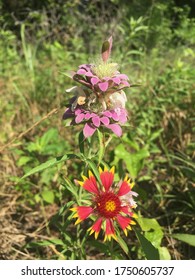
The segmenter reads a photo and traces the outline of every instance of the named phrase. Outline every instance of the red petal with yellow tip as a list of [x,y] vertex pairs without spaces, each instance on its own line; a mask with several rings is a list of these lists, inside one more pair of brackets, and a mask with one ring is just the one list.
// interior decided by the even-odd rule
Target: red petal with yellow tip
[[83,183],[83,188],[88,191],[92,193],[98,194],[99,193],[96,180],[92,173],[89,173],[89,175],[90,177],[85,179]]
[[123,181],[121,185],[117,194],[119,195],[117,196],[122,196],[126,194],[131,191],[131,189],[129,183],[127,181]]
[[108,170],[102,171],[100,173],[100,177],[102,184],[104,187],[106,191],[108,191],[112,185],[113,184],[114,176],[114,169],[111,169],[109,172]]
[[95,232],[95,238],[97,238],[101,229],[102,223],[102,218],[98,218],[96,221],[89,230],[90,230],[90,234],[93,234],[91,233]]
[[114,239],[115,235],[115,231],[114,226],[112,220],[108,219],[106,219],[106,223],[105,236],[105,240],[108,238],[110,240],[112,236]]
[[121,212],[126,213],[124,214],[129,214],[131,217],[132,212],[130,212],[129,206],[122,206],[121,208]]
[[123,230],[125,230],[131,222],[131,219],[130,218],[119,215],[118,214],[117,218],[116,218],[118,223]]
[[84,220],[89,217],[89,215],[93,212],[93,208],[88,206],[80,206],[73,208],[73,212],[75,208],[75,211],[80,221]]

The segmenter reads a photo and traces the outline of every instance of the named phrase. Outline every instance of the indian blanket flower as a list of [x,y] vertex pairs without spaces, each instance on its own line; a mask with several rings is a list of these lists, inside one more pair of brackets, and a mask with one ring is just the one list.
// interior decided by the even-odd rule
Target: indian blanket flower
[[118,64],[109,61],[112,45],[112,36],[108,40],[103,43],[101,60],[94,64],[82,64],[77,71],[72,73],[72,79],[78,82],[83,86],[76,86],[66,91],[68,92],[72,92],[76,95],[70,100],[69,106],[63,116],[64,120],[71,118],[71,125],[82,123],[84,124],[83,132],[85,137],[92,136],[99,127],[104,127],[113,131],[119,138],[122,134],[121,124],[127,123],[127,113],[125,106],[127,99],[123,88],[130,86],[127,75],[118,72]]
[[91,194],[90,205],[78,206],[69,209],[74,212],[73,218],[77,218],[75,224],[77,224],[88,218],[93,216],[94,223],[88,230],[90,234],[95,234],[95,238],[96,240],[102,228],[105,234],[104,241],[113,239],[117,240],[117,235],[118,225],[124,232],[127,236],[127,230],[131,230],[131,225],[135,225],[135,221],[131,218],[136,218],[136,214],[132,210],[137,206],[132,196],[137,196],[137,193],[133,192],[132,189],[134,185],[127,176],[117,184],[114,183],[114,166],[109,170],[105,167],[103,171],[100,167],[99,170],[99,182],[90,170],[89,173],[89,177],[83,176],[83,181],[77,181],[83,188]]

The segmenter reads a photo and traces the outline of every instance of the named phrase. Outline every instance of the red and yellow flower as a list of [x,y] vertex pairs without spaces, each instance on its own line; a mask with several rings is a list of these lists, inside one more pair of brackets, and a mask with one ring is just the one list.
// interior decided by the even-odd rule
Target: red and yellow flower
[[99,169],[100,175],[100,184],[96,179],[92,172],[89,171],[89,177],[83,176],[83,181],[77,181],[85,190],[91,193],[91,206],[77,206],[71,209],[74,213],[73,218],[77,218],[75,225],[84,220],[93,215],[95,218],[95,222],[88,230],[90,234],[95,234],[96,240],[102,228],[105,233],[104,241],[113,239],[117,240],[117,236],[116,231],[119,226],[124,232],[127,236],[127,230],[131,230],[131,225],[135,225],[135,221],[131,218],[136,218],[136,214],[132,210],[137,206],[132,196],[137,196],[137,193],[133,192],[132,190],[134,183],[130,182],[130,179],[126,176],[124,180],[119,182],[118,184],[114,184],[114,166],[109,170],[105,167],[103,171],[100,167]]

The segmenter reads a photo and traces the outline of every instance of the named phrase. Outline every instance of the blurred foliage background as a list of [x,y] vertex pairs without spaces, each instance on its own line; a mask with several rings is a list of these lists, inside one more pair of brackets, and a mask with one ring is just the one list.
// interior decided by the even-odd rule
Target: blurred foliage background
[[[80,64],[93,62],[99,53],[103,41],[112,35],[114,40],[112,54],[112,60],[119,63],[121,71],[129,76],[131,82],[142,84],[138,87],[126,90],[128,101],[127,109],[130,117],[129,121],[130,127],[123,128],[124,132],[122,139],[115,138],[108,150],[105,159],[109,165],[115,164],[119,175],[123,176],[127,171],[136,181],[136,190],[139,194],[138,210],[143,217],[156,220],[164,233],[160,237],[160,244],[167,248],[172,259],[195,259],[194,247],[184,238],[184,242],[174,234],[195,234],[195,172],[194,168],[195,146],[194,132],[195,108],[195,1],[164,0],[110,0],[106,1],[92,0],[42,0],[0,0],[0,74],[0,109],[1,115],[0,128],[1,159],[0,164],[0,245],[0,258],[19,259],[60,258],[63,253],[68,258],[78,258],[82,255],[74,256],[75,248],[79,250],[70,238],[70,234],[65,237],[59,236],[60,229],[65,231],[61,217],[56,214],[70,199],[71,193],[61,187],[61,176],[67,176],[71,180],[78,178],[83,170],[78,161],[71,160],[20,181],[21,176],[37,165],[53,157],[62,155],[70,151],[78,152],[77,139],[81,127],[64,127],[62,120],[63,113],[70,97],[64,90],[76,84],[67,78],[63,73],[77,68]],[[143,258],[133,235],[125,241],[135,250],[131,258]],[[92,243],[98,248],[95,252],[88,245],[85,258],[108,258],[97,252],[100,244]],[[156,227],[149,227],[148,238],[152,240]],[[51,238],[64,239],[63,245],[59,242],[50,242]],[[47,116],[55,107],[57,113]],[[73,232],[70,221],[66,225]],[[65,210],[63,220],[68,215]]]

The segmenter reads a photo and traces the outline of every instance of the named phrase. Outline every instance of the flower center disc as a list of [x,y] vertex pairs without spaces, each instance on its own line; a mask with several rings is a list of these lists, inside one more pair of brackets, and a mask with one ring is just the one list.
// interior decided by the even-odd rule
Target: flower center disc
[[99,196],[96,201],[96,208],[99,214],[103,217],[108,218],[112,218],[114,217],[120,212],[121,208],[121,201],[120,201],[118,196],[113,193],[109,192],[110,193],[104,193],[100,195]]

